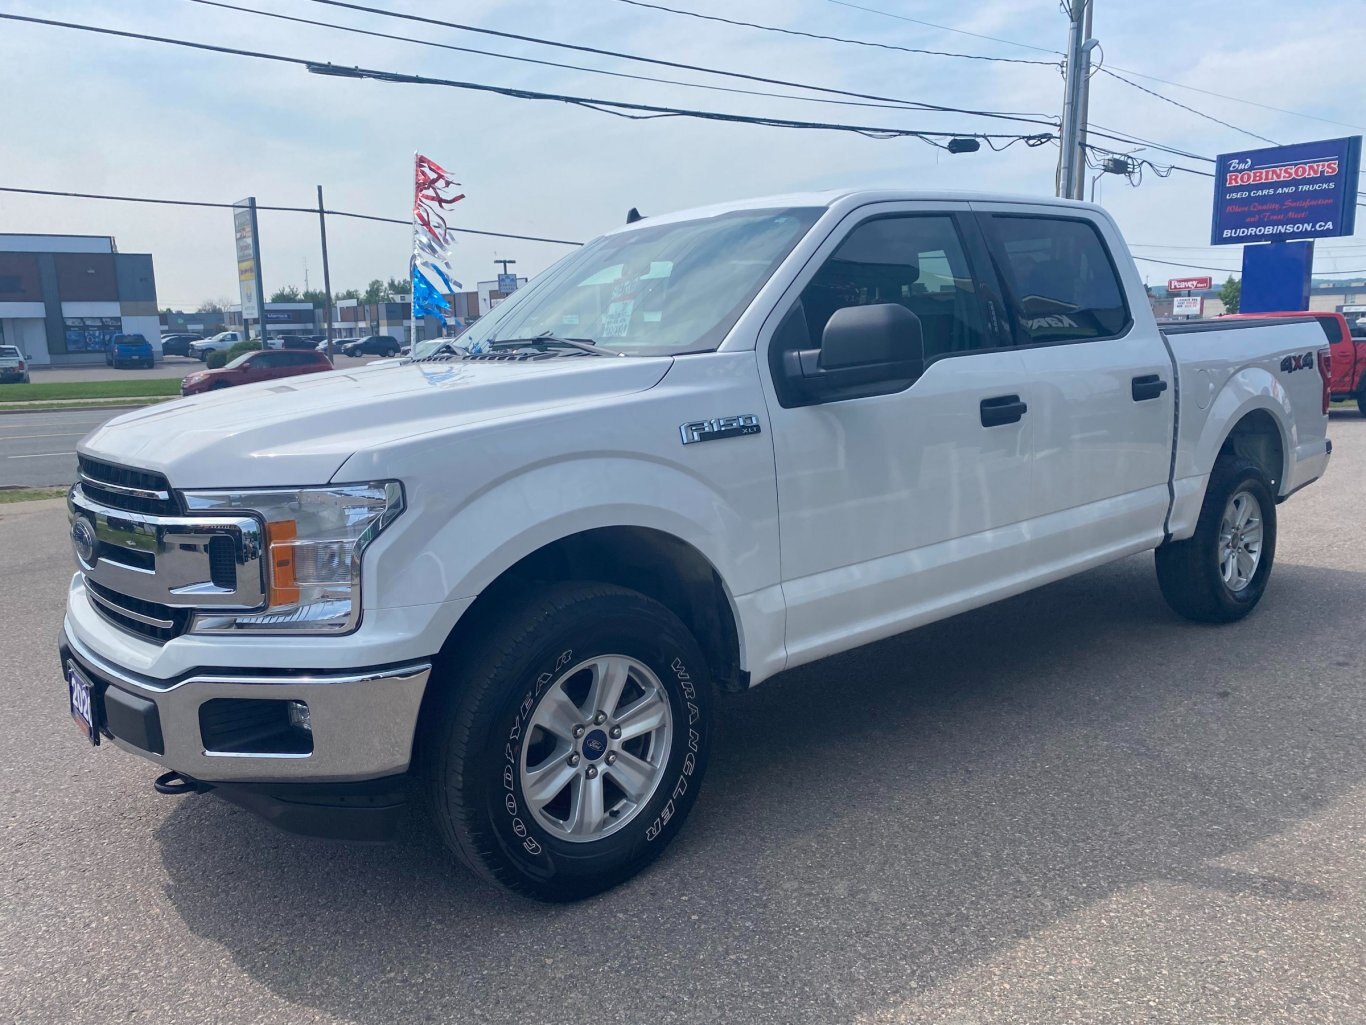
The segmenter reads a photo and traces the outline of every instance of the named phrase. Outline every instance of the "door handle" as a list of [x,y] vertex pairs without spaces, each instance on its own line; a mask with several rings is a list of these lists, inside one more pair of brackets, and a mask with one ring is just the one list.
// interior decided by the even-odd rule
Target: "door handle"
[[1131,385],[1131,392],[1134,402],[1158,398],[1168,387],[1168,382],[1164,380],[1157,374],[1149,374],[1132,378]]
[[980,400],[980,423],[986,428],[1018,422],[1028,410],[1027,404],[1014,394]]

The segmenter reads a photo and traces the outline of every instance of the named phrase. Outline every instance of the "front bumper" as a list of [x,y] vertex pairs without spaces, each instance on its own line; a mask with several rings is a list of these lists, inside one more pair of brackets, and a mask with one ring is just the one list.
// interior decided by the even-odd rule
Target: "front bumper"
[[[58,641],[63,668],[73,662],[92,683],[104,737],[160,765],[197,780],[219,783],[311,783],[364,781],[405,773],[409,766],[420,706],[432,666],[426,660],[348,671],[196,669],[174,679],[158,680],[121,668],[97,654],[64,628]],[[219,699],[271,703],[282,711],[286,702],[302,702],[307,706],[311,730],[309,751],[288,751],[268,738],[254,749],[251,735],[239,729],[225,745],[222,717],[204,710],[205,703]]]

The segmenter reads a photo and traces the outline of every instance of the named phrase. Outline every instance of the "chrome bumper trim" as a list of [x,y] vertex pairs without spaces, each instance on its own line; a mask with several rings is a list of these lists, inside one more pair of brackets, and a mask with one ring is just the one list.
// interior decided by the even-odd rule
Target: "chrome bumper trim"
[[[366,670],[279,675],[223,670],[198,670],[176,680],[157,680],[129,672],[107,661],[64,628],[60,642],[80,666],[94,678],[153,702],[157,708],[165,752],[161,756],[116,740],[117,745],[167,768],[208,782],[345,782],[372,779],[408,771],[419,710],[432,667],[428,661]],[[199,718],[200,705],[214,698],[300,700],[308,704],[315,748],[311,754],[251,754],[210,752],[203,748]]]

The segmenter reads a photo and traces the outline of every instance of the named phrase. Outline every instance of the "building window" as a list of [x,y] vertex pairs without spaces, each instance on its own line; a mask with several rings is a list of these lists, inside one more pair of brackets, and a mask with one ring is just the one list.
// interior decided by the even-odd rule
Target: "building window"
[[113,337],[122,332],[122,321],[117,317],[64,318],[64,336],[67,353],[92,352],[103,352],[107,350]]

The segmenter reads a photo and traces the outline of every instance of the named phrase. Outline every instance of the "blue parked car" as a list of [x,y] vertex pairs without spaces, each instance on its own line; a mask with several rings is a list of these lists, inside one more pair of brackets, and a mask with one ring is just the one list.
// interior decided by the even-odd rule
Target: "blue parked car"
[[118,334],[113,337],[105,355],[105,363],[113,367],[142,365],[151,368],[154,364],[154,352],[149,342],[140,334]]

